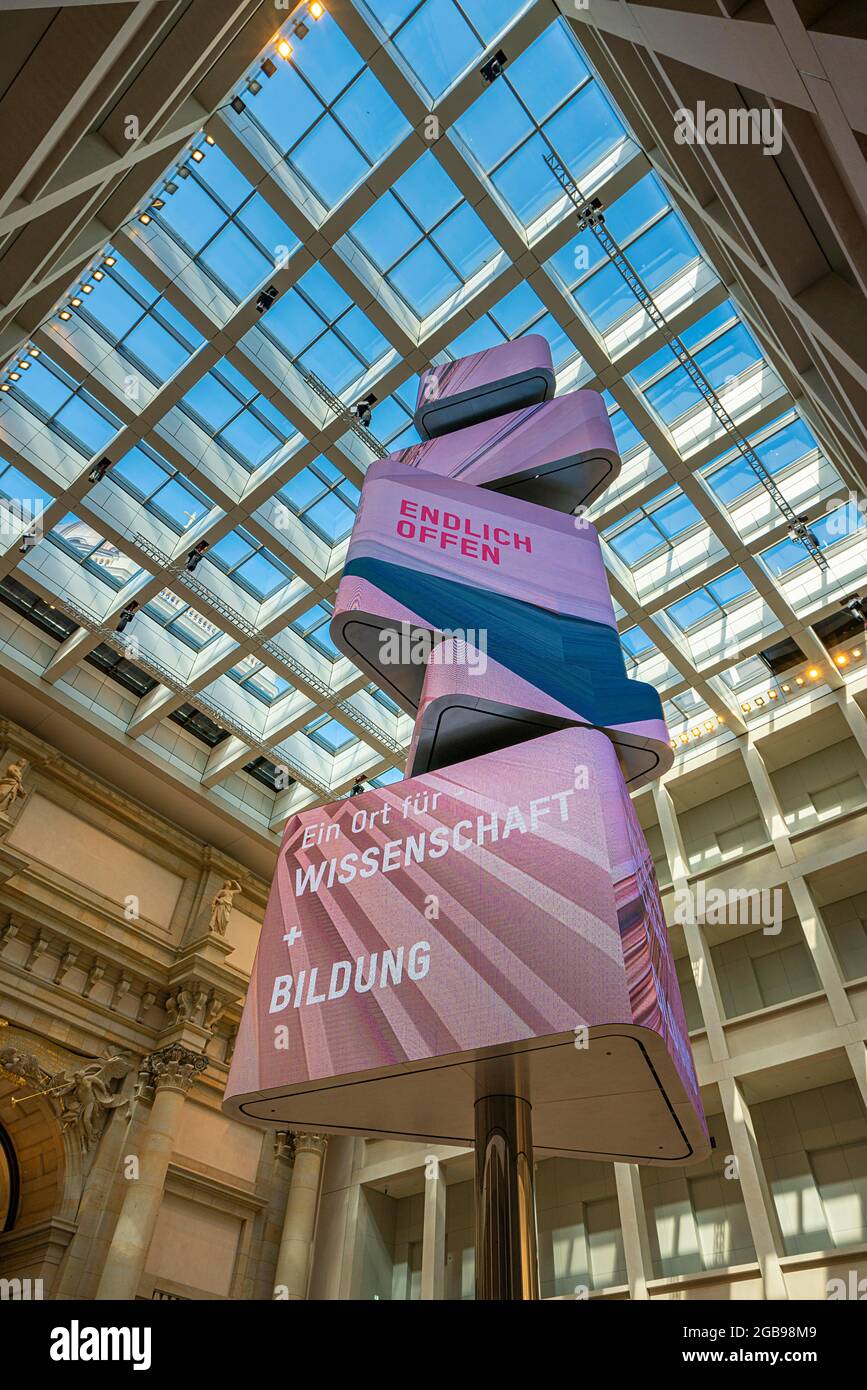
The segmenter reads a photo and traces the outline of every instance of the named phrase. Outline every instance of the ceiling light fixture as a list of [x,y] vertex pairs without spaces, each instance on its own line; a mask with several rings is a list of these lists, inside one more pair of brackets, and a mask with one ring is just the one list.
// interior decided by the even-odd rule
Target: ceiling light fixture
[[246,109],[246,104],[239,95],[235,95],[230,102],[230,107],[240,116]]
[[192,150],[191,155],[192,159],[196,162],[201,162],[205,157],[205,151],[199,148]]
[[811,667],[808,671],[808,675],[811,680],[815,680],[819,678],[820,672],[819,668]]
[[270,79],[275,73],[277,69],[276,65],[270,57],[266,57],[263,61],[262,66],[262,70],[266,77]]
[[318,20],[323,17],[325,11],[325,7],[321,0],[310,0],[308,7],[308,11],[312,20]]
[[64,309],[59,312],[59,318],[65,321],[71,319],[71,313],[66,309]]
[[104,261],[104,265],[109,268],[114,266],[116,263],[116,256],[110,255],[105,257]]
[[276,45],[276,51],[280,57],[288,61],[291,57],[294,50],[292,45],[287,38],[280,38]]

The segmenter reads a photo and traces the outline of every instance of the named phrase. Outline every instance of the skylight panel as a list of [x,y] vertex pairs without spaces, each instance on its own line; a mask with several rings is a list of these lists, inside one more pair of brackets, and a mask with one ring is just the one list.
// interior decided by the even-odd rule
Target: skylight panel
[[72,513],[68,513],[48,532],[48,540],[62,550],[86,570],[114,589],[119,589],[131,581],[141,572],[141,568],[110,541],[101,536],[91,525]]
[[326,114],[292,152],[291,162],[311,189],[328,208],[334,207],[367,172],[368,162],[343,129],[330,115]]
[[327,715],[322,715],[305,727],[304,731],[311,739],[331,753],[335,754],[347,748],[351,744],[359,741],[357,736],[336,720]]
[[315,605],[304,613],[293,620],[290,625],[291,629],[306,640],[323,655],[333,661],[342,655],[332,641],[328,630],[332,614],[331,606],[324,602]]
[[[590,74],[565,21],[557,21],[484,93],[455,125],[456,133],[476,157],[513,213],[526,226],[562,199],[562,189],[543,159],[552,148],[579,182],[626,137],[624,127],[601,88]],[[511,93],[511,101],[498,90],[502,84]]]
[[437,309],[468,280],[499,253],[499,245],[476,212],[463,199],[459,190],[430,151],[426,152],[352,228],[351,235],[419,319],[425,317]]
[[359,489],[325,458],[321,457],[285,484],[277,498],[287,505],[324,540],[333,545],[345,538],[352,529],[360,496]]
[[259,601],[265,601],[282,589],[290,585],[294,576],[290,569],[251,535],[242,529],[238,529],[223,537],[207,551],[206,561],[216,565],[236,583]]
[[438,99],[483,50],[483,44],[453,0],[425,0],[412,16],[394,35],[394,43],[431,98]]
[[324,104],[332,102],[364,68],[363,60],[327,9],[325,13],[309,30],[303,43],[296,43],[291,60],[292,65],[299,70]]
[[332,208],[380,162],[410,130],[409,122],[327,11],[308,31],[303,42],[295,42],[289,60],[281,60],[272,76],[246,104],[242,113],[227,112],[227,118],[242,131],[251,124],[267,137],[280,154],[327,208]]
[[151,214],[156,224],[202,265],[222,288],[237,302],[249,295],[273,268],[277,255],[288,255],[299,245],[298,238],[227,157],[217,144],[202,146],[207,158],[184,165],[187,177],[172,179],[177,192],[163,198],[164,206]]
[[0,459],[0,498],[5,499],[5,505],[0,505],[0,526],[11,529],[39,518],[54,499],[49,493],[14,466]]
[[221,634],[217,626],[169,589],[165,588],[153,599],[146,604],[143,611],[160,626],[193,650],[201,650]]
[[[794,417],[768,435],[767,428],[760,432],[764,437],[754,434],[749,437],[749,441],[766,470],[773,476],[798,463],[817,448],[816,441],[805,421],[799,417]],[[724,504],[729,505],[747,493],[762,485],[754,470],[743,457],[737,455],[718,467],[718,459],[702,470],[713,492]]]
[[244,658],[231,669],[230,674],[242,687],[264,703],[269,705],[277,701],[293,689],[289,681],[278,673],[266,666],[255,656],[250,655]]
[[413,377],[409,384],[404,384],[388,398],[376,405],[372,413],[371,431],[384,447],[392,451],[408,447],[421,441],[413,422],[417,377]]
[[106,475],[106,482],[117,486],[143,504],[145,508],[180,534],[196,521],[213,509],[213,503],[203,492],[167,463],[148,445],[140,444],[123,456]]

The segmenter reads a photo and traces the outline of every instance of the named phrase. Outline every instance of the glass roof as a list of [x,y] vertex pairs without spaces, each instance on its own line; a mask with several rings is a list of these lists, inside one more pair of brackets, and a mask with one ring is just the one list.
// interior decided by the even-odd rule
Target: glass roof
[[[803,418],[617,111],[568,22],[534,0],[358,0],[317,18],[301,3],[138,207],[0,373],[0,633],[6,658],[36,682],[62,648],[56,686],[89,719],[145,740],[151,755],[271,835],[293,809],[346,792],[360,773],[377,786],[399,777],[412,721],[336,649],[328,634],[331,606],[372,450],[353,430],[347,408],[372,392],[371,434],[380,453],[418,442],[413,419],[419,368],[534,332],[549,340],[560,393],[587,385],[602,390],[624,466],[595,507],[629,674],[662,690],[675,746],[731,736],[773,700],[800,700],[813,680],[844,680],[814,630],[865,577],[867,527],[809,421]],[[606,224],[704,371],[788,505],[804,518],[829,567],[821,572],[590,233],[577,231],[574,211],[542,158],[552,150],[605,208]],[[783,642],[794,674],[783,689],[764,655]],[[478,68],[501,47],[508,58],[501,76],[479,88]],[[237,789],[252,778],[257,792],[249,803]]]

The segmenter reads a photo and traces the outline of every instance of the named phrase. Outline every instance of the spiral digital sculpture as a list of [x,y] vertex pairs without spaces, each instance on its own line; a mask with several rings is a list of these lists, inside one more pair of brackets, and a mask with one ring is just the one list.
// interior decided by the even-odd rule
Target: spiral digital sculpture
[[652,861],[628,793],[670,766],[671,752],[657,691],[627,678],[598,537],[583,511],[616,477],[620,464],[602,397],[584,389],[552,400],[554,375],[546,340],[530,336],[424,373],[416,418],[424,442],[373,464],[368,472],[331,623],[334,642],[416,719],[405,780],[299,814],[287,825],[230,1075],[226,1106],[236,1116],[311,1129],[467,1144],[473,1142],[475,1102],[501,1087],[531,1106],[535,1151],[674,1165],[702,1158],[709,1144]]

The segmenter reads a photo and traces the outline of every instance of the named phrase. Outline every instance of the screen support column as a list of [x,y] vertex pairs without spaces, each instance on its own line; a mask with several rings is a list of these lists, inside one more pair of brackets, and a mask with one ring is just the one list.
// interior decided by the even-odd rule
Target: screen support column
[[539,1293],[531,1108],[529,1102],[514,1094],[488,1094],[475,1102],[476,1300],[537,1300]]

